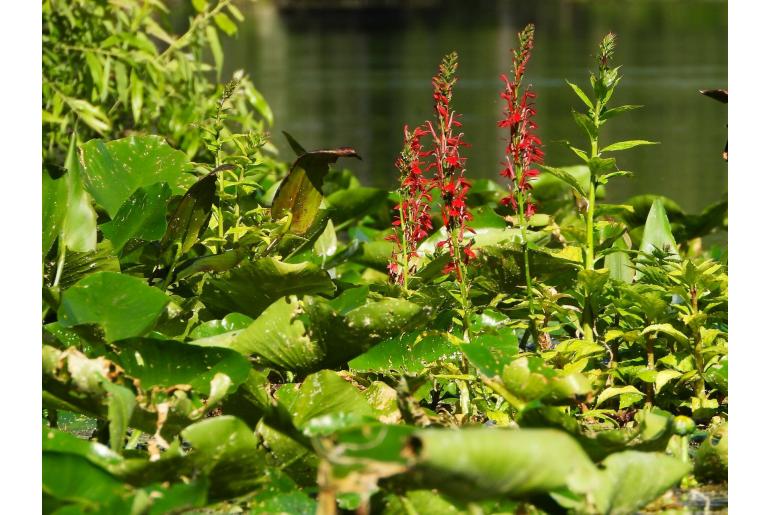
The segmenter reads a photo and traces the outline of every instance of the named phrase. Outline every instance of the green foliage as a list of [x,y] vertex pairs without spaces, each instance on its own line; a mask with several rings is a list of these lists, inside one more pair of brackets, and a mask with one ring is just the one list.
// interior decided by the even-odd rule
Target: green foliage
[[[610,179],[627,174],[609,154],[651,143],[641,139],[598,145],[603,123],[638,106],[608,107],[621,77],[611,63],[617,41],[610,34],[601,42],[589,89],[567,82],[585,111],[572,114],[591,144],[585,150],[568,144],[580,162],[574,166],[545,166],[531,193],[542,207],[522,231],[499,213],[503,189],[483,180],[470,184],[467,199],[476,258],[468,260],[465,291],[445,268],[451,259],[438,244],[450,235],[442,227],[422,241],[407,291],[385,275],[393,247],[387,236],[394,194],[361,185],[351,172],[334,167],[339,157],[358,157],[347,147],[309,152],[288,134],[297,157],[292,165],[275,160],[264,126],[273,116],[265,100],[242,75],[220,85],[224,59],[220,37],[234,34],[242,17],[231,1],[194,0],[188,32],[171,36],[163,2],[77,0],[73,2],[44,1],[42,397],[48,427],[43,428],[43,500],[45,513],[174,513],[195,510],[264,513],[332,513],[339,508],[376,513],[636,512],[673,487],[727,478],[727,263],[701,252],[698,238],[726,228],[726,203],[718,203],[697,214],[687,214],[666,197],[638,196],[617,204],[598,203]],[[91,436],[64,431],[75,415],[87,421]],[[708,435],[692,454],[687,449],[708,427]]]

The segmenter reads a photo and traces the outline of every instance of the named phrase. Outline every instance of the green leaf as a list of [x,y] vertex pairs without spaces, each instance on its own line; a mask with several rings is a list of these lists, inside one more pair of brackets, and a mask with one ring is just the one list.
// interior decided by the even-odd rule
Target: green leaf
[[483,334],[473,337],[470,342],[462,345],[461,349],[471,364],[478,369],[485,376],[490,378],[503,375],[504,368],[519,354],[518,337],[514,334]]
[[597,398],[596,407],[598,407],[606,401],[614,397],[626,394],[632,394],[640,398],[645,397],[638,389],[630,385],[626,386],[618,387],[613,387],[607,388],[600,393]]
[[412,332],[382,341],[363,354],[350,361],[348,365],[351,371],[383,373],[393,371],[410,374],[416,374],[420,372],[430,364],[451,355],[457,351],[457,346],[441,335],[427,335],[423,336],[417,332]]
[[84,100],[62,96],[67,105],[75,112],[79,119],[98,133],[103,134],[111,129],[111,123],[109,119],[100,108],[95,106]]
[[103,241],[99,243],[94,251],[85,253],[67,253],[59,284],[61,288],[66,289],[89,275],[100,272],[120,272],[120,264],[118,259],[114,254],[113,248],[109,241]]
[[136,400],[133,392],[127,388],[110,382],[105,381],[103,385],[108,394],[107,411],[109,423],[110,447],[114,452],[120,453],[124,446],[125,435],[130,420],[136,404]]
[[141,116],[144,98],[144,83],[138,76],[135,69],[133,67],[130,74],[130,86],[131,106],[133,118],[135,123],[139,123]]
[[149,241],[159,240],[164,234],[166,230],[166,204],[171,194],[171,190],[167,183],[158,183],[150,186],[138,188],[133,194],[121,207],[111,221],[99,226],[106,238],[111,241],[116,253],[120,251],[129,240],[134,238]]
[[542,170],[565,182],[583,196],[587,198],[590,185],[590,174],[579,174],[576,172],[587,168],[583,166],[560,168],[556,168],[544,165],[538,165]]
[[207,10],[208,6],[208,1],[206,0],[192,0],[192,4],[197,12],[204,12]]
[[387,198],[387,191],[377,188],[361,187],[351,188],[352,189],[339,190],[329,195],[326,199],[330,207],[330,214],[335,224],[340,224],[349,220],[362,217],[378,209],[385,207],[385,201]]
[[66,328],[81,324],[98,324],[103,328],[108,341],[114,341],[144,334],[152,328],[169,300],[163,292],[147,285],[143,280],[114,272],[100,272],[88,276],[78,282],[63,293],[58,315],[60,323]]
[[129,199],[137,188],[149,186],[161,182],[166,182],[172,187],[172,193],[182,192],[179,186],[187,166],[187,158],[183,152],[172,149],[163,138],[156,136],[133,136],[108,142],[100,140],[91,140],[82,146],[83,179],[86,190],[92,195],[95,201],[106,209],[111,218],[115,217],[125,201]]
[[201,347],[172,340],[162,340],[143,338],[122,341],[116,346],[116,360],[129,376],[135,378],[142,389],[147,390],[156,387],[168,388],[178,385],[190,385],[193,389],[206,395],[212,395],[212,382],[219,373],[229,377],[232,385],[237,386],[245,381],[251,368],[249,362],[240,354],[230,349],[211,347]]
[[229,36],[234,36],[237,32],[237,26],[226,14],[219,12],[214,17],[214,21],[219,28],[223,31]]
[[541,358],[533,357],[522,357],[505,366],[502,376],[504,386],[518,398],[527,401],[541,400],[550,403],[561,403],[565,401],[572,401],[584,397],[592,391],[591,384],[587,378],[578,372],[567,373],[546,366]]
[[689,344],[690,341],[688,337],[668,323],[662,324],[655,324],[648,326],[642,331],[642,335],[646,335],[650,333],[655,333],[662,332],[672,337],[677,341],[686,345]]
[[288,409],[291,414],[293,425],[309,435],[327,434],[338,430],[363,417],[373,417],[375,413],[362,394],[357,388],[330,370],[323,370],[317,373],[309,375],[302,384]]
[[269,104],[263,96],[254,86],[250,81],[244,85],[243,90],[249,102],[259,113],[267,122],[271,127],[274,122],[274,116]]
[[656,248],[667,252],[672,255],[678,256],[677,245],[672,233],[670,224],[663,203],[662,199],[656,199],[653,203],[648,214],[644,229],[642,240],[639,250],[646,253],[650,253]]
[[252,317],[257,317],[273,302],[287,295],[318,294],[334,294],[335,286],[327,272],[309,262],[294,264],[285,263],[275,258],[263,258],[247,262],[218,277],[209,279],[204,286],[201,299],[210,311],[216,315],[223,316],[232,312],[239,312]]
[[623,250],[630,250],[631,246],[627,240],[628,235],[616,239],[613,243],[612,248],[619,250],[605,256],[605,266],[609,269],[610,278],[630,285],[633,281],[635,271],[631,260],[628,254]]
[[70,454],[54,452],[44,452],[42,458],[42,490],[44,494],[60,500],[72,502],[100,511],[108,509],[106,505],[112,500],[129,493],[128,487],[120,480],[113,475],[84,458],[75,454]]
[[81,179],[81,168],[76,154],[77,136],[73,134],[65,163],[65,167],[68,171],[65,178],[67,185],[67,206],[62,226],[62,240],[68,249],[78,252],[90,252],[96,248],[96,214],[91,204],[90,196],[84,191]]
[[563,431],[548,429],[525,429],[515,430],[478,427],[467,427],[460,429],[426,429],[415,432],[408,449],[414,453],[416,466],[427,484],[456,498],[471,500],[503,495],[517,497],[569,488],[578,491],[585,491],[596,482],[597,471],[579,444]]
[[51,174],[51,170],[44,168],[42,174],[42,252],[44,256],[48,253],[60,232],[62,223],[66,214],[67,204],[67,183],[66,178],[62,177],[54,178]]
[[336,233],[333,222],[329,220],[323,232],[314,243],[313,250],[316,255],[321,257],[323,262],[325,262],[326,258],[333,256],[336,252],[338,243],[337,240]]
[[601,149],[600,153],[616,151],[624,150],[643,145],[650,145],[659,144],[659,142],[656,142],[644,140],[628,140],[614,143],[607,146]]
[[598,136],[598,131],[592,119],[585,114],[572,110],[572,114],[575,121],[579,127],[583,128],[590,140],[595,140]]
[[220,167],[198,180],[189,188],[177,206],[169,221],[168,226],[160,242],[160,253],[167,264],[173,263],[177,257],[187,252],[196,244],[208,225],[216,195],[217,172],[224,167]]
[[208,25],[205,31],[207,39],[214,61],[218,79],[220,78],[224,61],[224,53],[222,49],[217,30],[214,26]]
[[301,155],[294,163],[288,176],[282,181],[273,201],[271,210],[273,219],[276,220],[290,213],[292,217],[289,229],[291,233],[298,235],[306,234],[317,217],[323,196],[322,191],[322,182],[329,169],[329,165],[335,163],[339,157],[358,157],[354,149],[347,147],[343,147],[335,150],[318,150]]
[[621,513],[635,513],[679,482],[690,471],[690,466],[678,459],[659,453],[651,453],[635,451],[626,451],[608,456],[603,463],[604,468],[600,472],[601,480],[594,493],[596,505],[600,513],[608,514]]
[[601,121],[605,121],[613,117],[623,113],[643,107],[642,105],[625,105],[601,111],[600,118]]
[[593,105],[588,97],[579,86],[570,82],[565,80],[565,81],[572,89],[575,93],[591,111],[594,109],[594,105]]

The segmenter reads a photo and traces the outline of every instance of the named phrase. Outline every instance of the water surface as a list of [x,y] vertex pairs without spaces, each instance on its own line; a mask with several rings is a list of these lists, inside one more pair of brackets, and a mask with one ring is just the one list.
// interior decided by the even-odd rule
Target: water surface
[[643,147],[618,154],[620,168],[634,171],[635,178],[617,180],[608,191],[609,200],[621,200],[633,194],[650,192],[669,195],[687,210],[699,209],[721,198],[727,189],[727,168],[720,156],[726,137],[727,107],[699,94],[698,89],[727,88],[727,1],[612,0],[591,2],[568,0],[510,1],[428,1],[392,3],[398,6],[360,9],[282,9],[269,2],[242,5],[246,19],[237,38],[224,42],[228,70],[245,69],[273,107],[276,120],[273,139],[287,160],[293,155],[279,132],[286,129],[308,148],[351,145],[362,154],[364,161],[346,163],[369,185],[391,187],[395,180],[394,159],[400,148],[403,124],[417,124],[431,116],[431,78],[443,54],[456,49],[460,54],[459,80],[455,94],[455,108],[463,115],[466,140],[473,146],[466,152],[469,177],[498,178],[505,134],[495,126],[502,109],[499,75],[510,68],[510,53],[517,30],[530,21],[536,24],[536,45],[527,76],[537,93],[538,119],[549,165],[574,164],[575,158],[557,140],[586,144],[570,115],[571,107],[582,108],[563,80],[567,78],[588,89],[587,75],[597,43],[610,29],[618,34],[617,62],[622,64],[623,79],[613,102],[643,104],[647,107],[606,123],[601,143],[630,139],[647,139],[662,142],[658,147]]

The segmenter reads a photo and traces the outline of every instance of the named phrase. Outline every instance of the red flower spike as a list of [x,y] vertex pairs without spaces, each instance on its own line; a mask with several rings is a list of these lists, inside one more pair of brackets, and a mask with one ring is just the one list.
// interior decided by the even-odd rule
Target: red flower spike
[[421,127],[410,132],[408,126],[404,126],[404,146],[395,164],[401,175],[401,184],[399,190],[400,197],[404,201],[394,207],[395,215],[392,223],[393,233],[387,236],[386,240],[395,242],[395,246],[388,268],[390,274],[398,283],[403,283],[406,273],[413,271],[417,264],[413,262],[419,257],[417,250],[420,242],[427,237],[428,231],[432,229],[430,214],[430,203],[432,199],[430,194],[431,182],[424,177],[422,159],[427,153],[422,151],[421,138],[430,132]]
[[537,95],[527,87],[520,95],[521,84],[534,44],[534,26],[529,24],[518,35],[520,48],[512,50],[512,80],[506,75],[500,76],[505,85],[501,96],[506,102],[504,119],[497,123],[500,128],[509,128],[510,142],[506,147],[506,160],[505,167],[500,174],[509,180],[509,195],[501,200],[501,205],[508,205],[515,211],[520,208],[516,197],[521,196],[524,207],[524,216],[528,219],[535,214],[535,207],[530,193],[532,188],[530,180],[538,176],[538,170],[531,167],[532,163],[542,163],[544,155],[540,147],[542,142],[532,131],[538,128],[533,118],[536,114],[533,102]]

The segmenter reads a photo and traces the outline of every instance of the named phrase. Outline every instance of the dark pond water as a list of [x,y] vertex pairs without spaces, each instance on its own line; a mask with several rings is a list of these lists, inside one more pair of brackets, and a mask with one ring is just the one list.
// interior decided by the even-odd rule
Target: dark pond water
[[497,178],[503,148],[502,131],[495,126],[501,112],[499,75],[509,68],[509,51],[517,30],[530,20],[537,25],[536,45],[527,78],[538,93],[538,120],[549,164],[574,164],[571,154],[555,141],[563,139],[584,142],[569,113],[578,103],[564,82],[565,77],[585,87],[596,44],[610,29],[620,35],[616,61],[623,64],[623,81],[615,96],[616,103],[643,104],[647,107],[607,123],[603,143],[627,139],[648,139],[662,142],[658,147],[643,147],[619,154],[619,165],[636,173],[635,177],[614,182],[608,193],[610,200],[621,200],[633,194],[650,192],[669,195],[687,210],[699,209],[718,199],[727,191],[727,168],[720,155],[727,133],[727,107],[697,93],[699,89],[727,87],[727,1],[610,0],[606,1],[544,0],[532,1],[423,1],[390,3],[399,6],[358,9],[287,9],[270,2],[241,3],[246,19],[237,38],[225,42],[226,62],[230,72],[241,67],[248,72],[270,103],[276,116],[273,139],[287,160],[292,154],[279,132],[286,129],[308,148],[348,145],[356,147],[365,160],[349,164],[367,184],[385,187],[394,185],[393,161],[401,145],[402,125],[423,122],[431,113],[431,78],[443,53],[456,49],[460,54],[459,82],[455,94],[455,108],[463,114],[467,141],[473,145],[467,152],[469,177]]

